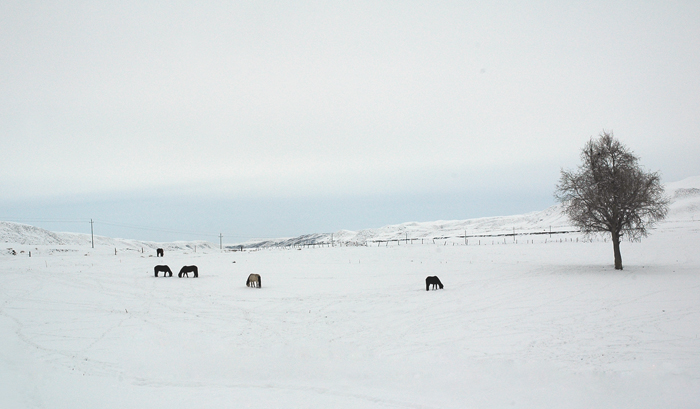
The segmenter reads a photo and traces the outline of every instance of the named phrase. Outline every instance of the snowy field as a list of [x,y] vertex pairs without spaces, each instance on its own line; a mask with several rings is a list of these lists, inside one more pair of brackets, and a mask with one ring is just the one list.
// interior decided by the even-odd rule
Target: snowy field
[[[121,248],[106,245],[7,244],[0,255],[0,408],[15,408],[605,408],[699,408],[700,404],[700,229],[696,194],[678,198],[671,216],[640,243],[622,243],[624,271],[613,270],[612,244],[601,239],[589,243],[576,234],[487,240],[465,244],[462,240],[352,247],[277,248],[224,253],[215,248],[177,248],[156,259],[153,249]],[[429,275],[438,275],[446,287],[441,291],[425,291],[424,278]],[[197,264],[200,278],[176,278],[181,265]],[[153,277],[153,266],[167,263],[176,273],[174,278]],[[252,272],[262,275],[262,289],[246,288],[245,279]]]

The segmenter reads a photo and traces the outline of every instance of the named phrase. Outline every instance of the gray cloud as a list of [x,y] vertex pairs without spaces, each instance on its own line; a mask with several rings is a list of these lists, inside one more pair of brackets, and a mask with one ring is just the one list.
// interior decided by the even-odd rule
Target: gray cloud
[[662,171],[667,182],[700,173],[700,125],[697,108],[700,104],[700,6],[694,3],[549,2],[476,5],[453,2],[356,2],[160,3],[4,2],[0,7],[0,141],[6,154],[0,164],[0,189],[12,200],[33,200],[80,195],[133,194],[162,187],[200,195],[223,194],[233,198],[306,200],[358,196],[455,194],[455,198],[485,188],[506,191],[515,186],[545,193],[556,182],[559,168],[576,166],[579,148],[592,136],[607,128],[642,157],[642,164]]

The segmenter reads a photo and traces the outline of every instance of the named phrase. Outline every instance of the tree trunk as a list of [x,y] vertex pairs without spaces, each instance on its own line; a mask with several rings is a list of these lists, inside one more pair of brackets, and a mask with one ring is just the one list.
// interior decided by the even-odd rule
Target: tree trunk
[[620,249],[620,236],[619,232],[612,232],[612,239],[614,251],[615,265],[615,269],[618,270],[622,270],[623,268],[622,263],[622,259]]

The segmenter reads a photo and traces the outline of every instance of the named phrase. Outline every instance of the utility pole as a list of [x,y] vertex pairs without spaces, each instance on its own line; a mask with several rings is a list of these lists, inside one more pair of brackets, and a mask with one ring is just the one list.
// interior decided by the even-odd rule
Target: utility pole
[[93,250],[94,248],[94,234],[93,223],[94,223],[92,219],[90,220],[91,228],[91,243]]
[[222,240],[223,236],[221,232],[220,234],[220,249],[224,248],[222,246]]

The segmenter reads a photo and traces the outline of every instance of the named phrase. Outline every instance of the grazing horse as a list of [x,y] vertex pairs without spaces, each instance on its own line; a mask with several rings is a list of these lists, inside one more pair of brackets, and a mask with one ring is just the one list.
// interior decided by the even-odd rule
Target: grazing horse
[[157,248],[157,257],[162,257],[164,256],[164,252],[162,248]]
[[445,288],[437,276],[427,276],[425,282],[426,280],[426,290],[427,292],[432,284],[432,289],[437,289],[438,285],[440,289],[441,289]]
[[167,277],[168,276],[172,277],[173,274],[169,266],[165,265],[156,265],[154,268],[155,277],[158,277],[158,272],[163,272],[163,277]]
[[261,278],[259,274],[250,274],[247,280],[246,285],[246,286],[251,287],[255,287],[260,288],[261,286]]
[[198,278],[198,270],[197,266],[193,265],[189,266],[183,266],[180,271],[178,275],[178,277],[182,277],[184,276],[189,277],[190,272],[194,273],[194,278]]

